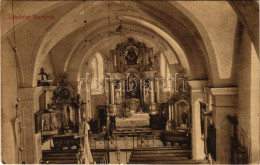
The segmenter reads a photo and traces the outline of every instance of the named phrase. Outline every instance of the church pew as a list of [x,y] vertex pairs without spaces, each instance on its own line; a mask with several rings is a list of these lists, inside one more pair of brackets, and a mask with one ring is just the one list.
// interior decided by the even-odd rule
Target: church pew
[[167,160],[161,161],[153,161],[145,160],[143,161],[131,161],[128,163],[133,164],[210,164],[205,160],[181,160],[171,161]]
[[152,157],[156,156],[157,157],[174,157],[172,156],[177,157],[190,157],[191,155],[191,153],[168,153],[166,154],[162,153],[164,154],[157,153],[159,154],[150,153],[148,154],[132,154],[131,157],[134,158],[141,158]]
[[160,156],[160,157],[151,156],[149,157],[141,157],[137,158],[133,157],[130,158],[130,161],[164,161],[166,160],[171,161],[186,160],[190,160],[186,157],[164,157]]
[[191,150],[186,147],[182,146],[176,146],[172,147],[153,147],[141,148],[137,148],[131,152],[130,158],[129,161],[130,164],[176,164],[174,163],[180,164],[184,163],[191,164],[195,162],[193,161],[190,163],[189,159],[190,160],[192,156],[192,154]]
[[191,153],[191,151],[189,150],[155,150],[153,151],[134,151],[132,152],[133,156],[135,154],[140,154],[138,155],[143,154],[167,154],[182,153]]
[[183,146],[173,146],[171,147],[149,147],[139,148],[135,148],[135,151],[142,151],[149,150],[147,151],[152,150],[185,150],[190,148]]
[[42,164],[77,164],[78,163],[77,160],[51,160],[49,161],[48,161],[45,163]]
[[55,150],[43,150],[42,152],[42,156],[43,164],[77,164],[77,157],[76,155],[78,151],[76,150],[63,150],[59,151]]

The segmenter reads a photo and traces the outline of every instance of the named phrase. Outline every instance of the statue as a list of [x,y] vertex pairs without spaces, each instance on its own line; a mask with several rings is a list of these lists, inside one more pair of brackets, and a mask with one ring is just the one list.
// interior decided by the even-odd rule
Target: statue
[[48,122],[48,117],[46,115],[43,119],[43,131],[49,131]]
[[115,94],[114,92],[115,99],[115,103],[117,104],[121,104],[122,102],[121,94],[122,90],[122,82],[119,81],[121,80],[116,80],[114,83]]
[[55,130],[59,128],[60,126],[54,113],[53,115],[52,113],[51,118],[51,130]]

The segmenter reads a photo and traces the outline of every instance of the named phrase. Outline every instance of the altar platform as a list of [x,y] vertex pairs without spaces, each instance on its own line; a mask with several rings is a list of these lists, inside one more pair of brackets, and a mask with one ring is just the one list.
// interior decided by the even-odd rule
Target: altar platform
[[141,127],[149,127],[150,125],[150,117],[148,113],[136,113],[134,114],[130,117],[126,118],[122,118],[116,117],[115,120],[117,130],[119,128],[124,128]]

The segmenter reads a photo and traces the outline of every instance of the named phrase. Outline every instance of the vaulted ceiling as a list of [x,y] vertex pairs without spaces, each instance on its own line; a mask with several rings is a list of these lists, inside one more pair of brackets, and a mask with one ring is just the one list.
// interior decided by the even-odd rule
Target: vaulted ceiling
[[[6,2],[2,3],[2,25],[2,40],[8,41],[12,47],[15,45],[17,49],[18,71],[20,73],[19,82],[22,86],[36,86],[36,77],[42,63],[47,56],[51,56],[53,67],[57,76],[65,71],[69,73],[71,81],[78,80],[82,69],[96,52],[100,52],[103,56],[107,56],[110,49],[113,49],[117,43],[131,36],[140,41],[146,43],[149,47],[153,47],[155,52],[162,52],[170,64],[178,64],[186,68],[191,79],[202,80],[208,80],[212,86],[227,86],[234,83],[234,66],[235,54],[234,50],[236,35],[238,35],[238,20],[243,23],[247,30],[251,34],[256,34],[256,25],[248,17],[248,15],[255,17],[255,10],[260,10],[254,5],[248,5],[252,7],[252,12],[247,13],[247,17],[243,17],[243,11],[243,4],[220,1],[208,2],[210,1],[165,1],[161,2],[157,1],[48,1],[32,1],[16,2],[13,3],[13,13],[16,15],[31,15],[35,14],[42,15],[54,15],[56,19],[15,19],[13,28],[13,20],[8,18],[10,13],[12,13],[12,2]],[[110,31],[115,31],[121,23],[127,33],[122,34],[115,33],[107,33]],[[253,44],[257,44],[258,40],[252,35]],[[15,31],[15,43],[14,40],[14,29]]]

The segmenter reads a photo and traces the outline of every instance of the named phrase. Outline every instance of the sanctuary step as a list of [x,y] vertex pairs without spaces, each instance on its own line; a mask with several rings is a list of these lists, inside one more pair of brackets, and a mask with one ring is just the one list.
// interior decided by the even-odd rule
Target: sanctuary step
[[93,161],[97,164],[107,164],[109,163],[107,153],[105,150],[99,150],[101,149],[97,150],[93,149],[91,151],[93,159]]
[[205,164],[208,162],[204,160],[199,161],[191,160],[192,154],[190,149],[186,147],[179,146],[175,146],[173,147],[161,147],[141,148],[137,148],[133,151],[131,153],[130,158],[128,163],[131,164]]
[[43,150],[42,153],[42,159],[43,163],[41,164],[77,164],[77,156],[78,150],[63,150],[59,151],[55,150]]

